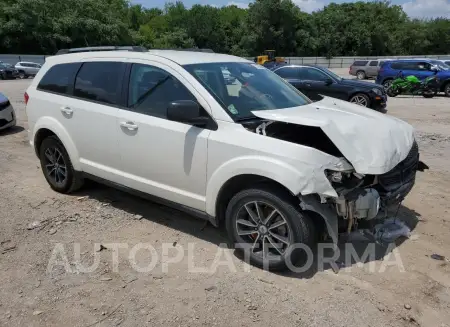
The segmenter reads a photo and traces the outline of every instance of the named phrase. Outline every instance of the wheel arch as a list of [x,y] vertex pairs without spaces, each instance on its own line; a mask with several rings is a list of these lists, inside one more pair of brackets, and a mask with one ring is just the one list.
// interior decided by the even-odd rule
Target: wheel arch
[[223,221],[225,217],[224,213],[228,204],[234,195],[243,190],[252,187],[271,186],[269,187],[275,188],[286,195],[291,196],[294,200],[295,195],[287,188],[279,182],[271,178],[265,176],[253,174],[240,174],[232,177],[225,182],[220,189],[217,195],[215,203],[215,215],[217,222]]
[[47,137],[52,135],[56,136],[60,140],[67,152],[69,156],[72,163],[73,167],[76,171],[81,171],[79,159],[79,155],[75,145],[68,133],[62,125],[56,119],[49,117],[43,117],[34,125],[34,132],[31,138],[35,153],[39,158],[39,149],[41,145],[43,140]]

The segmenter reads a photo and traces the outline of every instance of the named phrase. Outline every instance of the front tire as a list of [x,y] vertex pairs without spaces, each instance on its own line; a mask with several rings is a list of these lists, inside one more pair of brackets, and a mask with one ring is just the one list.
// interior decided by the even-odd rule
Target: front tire
[[18,76],[20,79],[24,79],[27,78],[26,74],[23,72],[19,72]]
[[[274,271],[287,269],[291,264],[295,266],[305,255],[305,246],[311,248],[316,239],[314,226],[311,220],[300,208],[291,197],[276,187],[259,187],[241,191],[232,198],[228,205],[225,216],[228,235],[236,250],[244,254],[244,258],[249,258],[251,264],[261,268]],[[313,253],[308,250],[308,254]]]
[[370,105],[370,100],[368,96],[362,93],[359,93],[354,95],[350,98],[349,102],[365,107],[369,107]]
[[52,189],[60,193],[70,193],[80,188],[83,184],[83,178],[74,170],[69,156],[61,141],[55,136],[50,136],[43,140],[39,150],[41,166],[45,178]]

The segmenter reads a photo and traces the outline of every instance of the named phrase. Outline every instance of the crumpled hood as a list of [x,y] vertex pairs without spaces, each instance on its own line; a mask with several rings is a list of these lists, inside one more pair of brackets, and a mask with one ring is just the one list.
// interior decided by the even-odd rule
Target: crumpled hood
[[414,131],[412,126],[401,120],[348,102],[328,97],[324,97],[321,101],[298,107],[276,110],[252,111],[255,116],[268,120],[284,122],[301,125],[320,127],[352,165],[359,174],[382,174],[391,170],[400,162],[406,158],[414,142]]

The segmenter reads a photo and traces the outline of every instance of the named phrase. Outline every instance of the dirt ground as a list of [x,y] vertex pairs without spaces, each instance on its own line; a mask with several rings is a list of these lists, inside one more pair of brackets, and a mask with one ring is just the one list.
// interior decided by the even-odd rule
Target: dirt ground
[[[411,123],[416,128],[422,159],[432,169],[418,175],[416,186],[400,208],[398,215],[413,228],[411,238],[399,243],[396,249],[383,252],[374,259],[342,265],[340,271],[329,269],[312,269],[304,273],[274,274],[250,267],[234,256],[233,252],[220,247],[226,240],[225,233],[187,215],[104,186],[93,184],[70,196],[58,194],[51,190],[44,179],[37,159],[28,143],[23,94],[30,81],[0,81],[0,91],[10,98],[18,117],[18,128],[0,133],[0,326],[254,326],[380,326],[450,326],[450,194],[450,99],[441,96],[431,99],[406,97],[391,98],[388,102],[388,113]],[[193,255],[175,263],[167,262],[182,250]],[[219,264],[218,259],[231,258],[235,269]],[[196,267],[208,268],[206,272],[194,272],[189,264],[193,260]],[[157,265],[150,271],[142,271],[152,262]],[[145,243],[156,250],[156,254],[145,248]],[[386,265],[392,258],[396,258],[395,265]],[[134,245],[144,243],[140,250]],[[433,253],[447,257],[442,260]],[[86,271],[91,264],[95,268]]]

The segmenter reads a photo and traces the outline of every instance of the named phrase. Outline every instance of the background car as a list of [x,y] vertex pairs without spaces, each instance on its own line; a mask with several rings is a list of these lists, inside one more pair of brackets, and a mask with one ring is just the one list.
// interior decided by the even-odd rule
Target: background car
[[392,82],[400,73],[404,76],[415,76],[421,80],[422,80],[435,74],[435,71],[431,68],[435,66],[438,67],[439,71],[436,75],[438,79],[438,88],[440,92],[443,92],[450,97],[450,67],[437,60],[429,59],[403,59],[401,60],[395,60],[384,63],[376,80],[376,84],[382,85],[386,89],[390,86]]
[[41,67],[42,67],[41,64],[30,62],[19,62],[15,65],[15,69],[18,71],[18,77],[22,79],[27,78],[30,76],[35,76]]
[[15,126],[16,122],[16,119],[14,111],[12,106],[9,100],[6,96],[1,93],[0,94],[0,130],[2,130]]
[[3,79],[14,79],[18,77],[18,72],[12,65],[5,63],[0,63],[0,78]]
[[385,62],[391,59],[378,59],[376,60],[358,60],[353,63],[350,67],[349,72],[350,75],[355,76],[360,80],[370,78],[376,77],[380,68],[383,64]]
[[342,78],[324,67],[312,66],[285,65],[285,66],[275,68],[273,71],[278,75],[286,80],[307,96],[312,100],[317,101],[322,99],[322,95],[328,96],[340,99],[380,111],[384,111],[386,106],[387,97],[383,88],[375,85],[372,83]]

